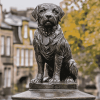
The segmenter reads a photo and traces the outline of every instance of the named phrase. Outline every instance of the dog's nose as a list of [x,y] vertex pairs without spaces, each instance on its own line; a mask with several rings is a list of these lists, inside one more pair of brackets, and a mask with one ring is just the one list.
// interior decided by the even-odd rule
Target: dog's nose
[[47,18],[50,18],[52,16],[50,15],[46,15]]

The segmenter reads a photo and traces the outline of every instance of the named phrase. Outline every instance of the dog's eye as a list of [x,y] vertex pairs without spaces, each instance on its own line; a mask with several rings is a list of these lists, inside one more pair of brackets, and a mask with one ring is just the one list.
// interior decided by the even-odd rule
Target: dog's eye
[[40,13],[46,11],[46,9],[42,9],[41,11],[40,9]]
[[59,12],[57,10],[53,9],[53,13],[58,14]]

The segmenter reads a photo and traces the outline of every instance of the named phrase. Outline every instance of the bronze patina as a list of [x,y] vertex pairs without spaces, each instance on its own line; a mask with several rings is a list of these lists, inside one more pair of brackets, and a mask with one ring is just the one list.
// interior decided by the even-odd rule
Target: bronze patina
[[44,72],[44,68],[45,62],[47,67],[48,75],[49,77],[44,81],[52,83],[58,83],[62,81],[66,81],[69,77],[76,81],[78,72],[75,61],[73,60],[71,52],[70,47],[67,41],[64,37],[63,33],[59,24],[58,24],[61,19],[64,15],[64,13],[62,9],[58,6],[54,4],[47,3],[43,3],[45,4],[38,5],[32,13],[32,15],[36,20],[38,23],[38,28],[35,32],[34,34],[34,38],[33,43],[35,51],[36,59],[38,66],[38,73],[36,79],[31,80],[31,83],[42,83],[43,81]]

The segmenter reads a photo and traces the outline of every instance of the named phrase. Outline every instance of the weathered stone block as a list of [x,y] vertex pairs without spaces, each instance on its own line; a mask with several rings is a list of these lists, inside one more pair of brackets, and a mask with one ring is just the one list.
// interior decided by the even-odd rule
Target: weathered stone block
[[82,92],[77,89],[77,84],[62,84],[64,83],[58,84],[51,84],[45,83],[41,84],[43,83],[39,84],[31,84],[30,82],[30,88],[29,90],[19,94],[17,94],[13,96],[12,97],[13,100],[88,100],[86,99],[90,100],[94,100],[95,98],[95,96]]

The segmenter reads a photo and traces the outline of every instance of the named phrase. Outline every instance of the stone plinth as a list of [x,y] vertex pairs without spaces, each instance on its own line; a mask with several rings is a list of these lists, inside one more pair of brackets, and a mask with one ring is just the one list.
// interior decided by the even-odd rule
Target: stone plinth
[[43,83],[39,84],[31,84],[30,82],[30,89],[27,91],[23,92],[19,94],[17,94],[13,96],[12,97],[13,100],[95,100],[95,96],[82,92],[77,89],[77,84],[70,84],[72,83],[68,84],[62,84],[64,83],[56,84],[50,84],[46,83],[42,84]]
[[73,83],[65,84],[67,83],[59,83],[55,84],[57,83],[53,84],[46,83],[38,84],[34,84],[34,86],[31,82],[29,85],[30,90],[31,89],[77,89],[77,84],[75,83],[71,84]]

